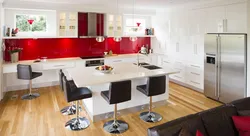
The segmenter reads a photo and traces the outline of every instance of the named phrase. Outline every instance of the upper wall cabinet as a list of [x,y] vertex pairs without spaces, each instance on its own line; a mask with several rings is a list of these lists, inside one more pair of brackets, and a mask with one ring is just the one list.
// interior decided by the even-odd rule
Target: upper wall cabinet
[[205,21],[206,27],[206,32],[209,33],[221,32],[238,33],[246,33],[247,31],[247,10],[246,3],[238,3],[240,4],[236,4],[225,6],[215,7],[206,9],[205,17],[206,23]]
[[57,15],[58,17],[58,36],[60,36],[77,37],[78,33],[77,34],[78,22],[78,17],[76,12],[63,12],[59,11]]
[[205,29],[206,33],[211,33],[224,32],[225,28],[224,29],[225,25],[223,25],[223,24],[225,17],[225,7],[211,7],[213,8],[209,8],[205,10],[204,18],[205,20]]
[[107,23],[106,30],[107,30],[106,32],[107,34],[105,35],[113,37],[114,36],[122,36],[123,32],[122,26],[123,28],[123,24],[122,21],[123,23],[122,15],[119,15],[107,14],[107,21],[106,19]]
[[247,33],[247,4],[245,3],[239,3],[241,4],[237,4],[226,6],[225,10],[226,12],[225,17],[226,15],[226,20],[227,30],[225,31],[229,32],[242,33]]

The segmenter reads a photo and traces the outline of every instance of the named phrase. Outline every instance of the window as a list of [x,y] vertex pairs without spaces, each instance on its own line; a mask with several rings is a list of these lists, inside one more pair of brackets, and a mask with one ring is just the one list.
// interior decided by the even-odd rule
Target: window
[[134,35],[132,34],[139,35],[144,35],[145,33],[146,25],[146,21],[145,19],[135,18],[136,19],[131,18],[127,18],[125,21],[125,30],[124,30],[126,35],[132,35],[130,34]]
[[[46,16],[42,15],[16,15],[16,28],[20,29],[19,30],[19,32],[31,32],[29,31],[36,32],[46,32],[47,30],[47,21]],[[34,20],[34,21],[31,26],[28,21],[29,20]]]

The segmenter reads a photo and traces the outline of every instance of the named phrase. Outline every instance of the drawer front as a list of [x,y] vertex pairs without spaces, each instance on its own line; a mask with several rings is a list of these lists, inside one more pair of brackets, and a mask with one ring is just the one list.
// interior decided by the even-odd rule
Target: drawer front
[[179,71],[181,72],[176,74],[171,74],[170,77],[171,78],[173,79],[184,83],[185,81],[185,70],[184,69],[174,68],[173,67],[174,70]]
[[187,77],[191,80],[195,82],[201,82],[201,81],[203,78],[203,73],[201,69],[196,69],[188,67],[186,73]]
[[11,65],[9,66],[3,66],[3,73],[13,73],[17,72],[17,66],[15,65]]
[[190,79],[187,81],[187,85],[188,84],[195,87],[200,89],[204,89],[203,84],[203,82],[199,81],[201,82],[198,82],[194,81]]
[[174,68],[183,70],[185,67],[183,63],[181,62],[176,61],[175,63],[174,61],[173,68]]
[[188,84],[192,86],[196,87],[200,89],[203,89],[203,83],[204,85],[203,76],[204,78],[203,73],[203,71],[201,66],[195,65],[190,64],[190,66],[189,64],[186,71],[186,75],[187,79],[186,78],[187,84]]
[[71,68],[75,67],[75,63],[73,62],[56,62],[54,63],[47,63],[43,64],[43,70],[60,69]]

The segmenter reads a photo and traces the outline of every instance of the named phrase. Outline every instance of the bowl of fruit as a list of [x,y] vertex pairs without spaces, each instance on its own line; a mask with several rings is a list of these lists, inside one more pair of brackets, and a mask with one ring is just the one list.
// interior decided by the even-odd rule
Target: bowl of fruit
[[102,65],[104,66],[100,66],[96,67],[96,70],[101,72],[104,73],[110,73],[113,69],[113,67],[106,65]]

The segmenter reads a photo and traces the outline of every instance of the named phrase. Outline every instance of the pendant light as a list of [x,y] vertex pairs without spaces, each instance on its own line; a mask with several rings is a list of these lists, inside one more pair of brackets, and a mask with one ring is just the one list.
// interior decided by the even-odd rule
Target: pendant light
[[106,39],[102,36],[98,36],[97,38],[96,36],[96,41],[98,42],[102,42]]
[[[105,39],[105,37],[103,36],[97,36],[96,39],[97,42],[103,42]],[[98,16],[98,13],[97,15],[99,19],[96,20],[102,21],[101,20],[101,15]],[[102,28],[101,24],[102,25],[101,21],[100,23],[99,21],[99,26],[100,24],[99,28]],[[98,35],[99,35],[99,34],[98,33]],[[101,34],[100,33],[100,35],[101,35]]]
[[[133,20],[132,24],[134,24],[135,20],[134,22],[135,9],[135,0],[133,0]],[[137,40],[137,37],[135,36],[131,36],[130,38],[130,42],[131,41],[133,42]]]
[[[121,36],[117,36],[117,27],[116,25],[115,35],[113,39],[115,42],[119,42],[123,39],[122,38]],[[118,0],[117,1],[117,17],[119,14],[119,9]],[[115,21],[116,21],[116,20],[115,19]]]

